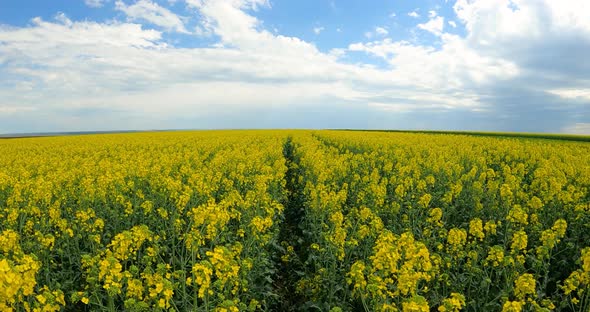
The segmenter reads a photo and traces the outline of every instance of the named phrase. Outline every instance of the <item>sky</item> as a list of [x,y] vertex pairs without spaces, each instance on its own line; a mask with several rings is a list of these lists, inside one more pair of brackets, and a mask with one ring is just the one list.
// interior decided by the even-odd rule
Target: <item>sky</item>
[[586,0],[363,0],[0,0],[0,133],[166,129],[270,128],[324,128],[512,131],[590,134],[590,1]]

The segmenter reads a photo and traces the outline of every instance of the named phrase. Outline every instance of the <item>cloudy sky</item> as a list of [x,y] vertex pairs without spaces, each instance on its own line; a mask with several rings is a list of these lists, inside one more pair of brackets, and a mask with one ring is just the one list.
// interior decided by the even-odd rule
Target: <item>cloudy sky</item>
[[0,5],[0,133],[122,129],[295,128],[429,129],[590,133],[590,0],[425,0],[417,1],[395,0],[59,0],[1,0]]

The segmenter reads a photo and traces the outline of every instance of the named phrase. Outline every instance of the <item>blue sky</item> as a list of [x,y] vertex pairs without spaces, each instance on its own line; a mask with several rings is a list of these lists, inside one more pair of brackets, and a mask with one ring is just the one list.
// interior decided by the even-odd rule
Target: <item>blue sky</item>
[[369,1],[315,0],[289,1],[267,0],[3,0],[0,4],[0,133],[129,129],[292,128],[344,128],[466,130],[549,132],[590,134],[590,6],[587,0],[487,0]]

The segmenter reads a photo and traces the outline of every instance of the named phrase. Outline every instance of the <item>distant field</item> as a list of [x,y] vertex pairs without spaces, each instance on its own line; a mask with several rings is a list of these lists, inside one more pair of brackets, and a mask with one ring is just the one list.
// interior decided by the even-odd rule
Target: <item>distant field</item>
[[[590,142],[590,135],[557,134],[545,133],[508,132],[493,132],[471,131],[447,131],[425,130],[367,130],[346,129],[342,130],[330,130],[333,131],[356,131],[379,132],[421,133],[430,134],[446,134],[469,135],[479,136],[500,137],[514,137],[547,139],[575,141]],[[189,130],[148,130],[144,131],[138,130],[120,130],[118,131],[92,131],[70,132],[49,132],[31,133],[9,134],[0,134],[0,139],[8,138],[12,139],[17,138],[43,137],[52,136],[86,135],[99,134],[135,133],[146,132],[186,131],[191,131]],[[199,131],[208,131],[206,130],[196,130]]]
[[[224,131],[182,131],[76,135],[0,140],[0,311],[13,309],[19,311],[363,311],[588,311],[590,307],[590,143],[590,137],[545,134],[379,131],[230,130]],[[551,140],[507,140],[502,137],[538,138]]]
[[413,133],[438,134],[445,134],[468,135],[478,136],[497,137],[534,138],[543,139],[564,140],[575,141],[590,142],[590,135],[557,134],[543,133],[510,132],[493,132],[471,131],[453,131],[407,130],[354,130],[343,130],[346,131],[358,131],[381,132],[390,132]]

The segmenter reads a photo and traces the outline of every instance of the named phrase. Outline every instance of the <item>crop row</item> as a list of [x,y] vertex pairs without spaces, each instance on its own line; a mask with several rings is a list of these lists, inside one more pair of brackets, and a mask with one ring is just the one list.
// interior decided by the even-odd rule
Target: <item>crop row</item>
[[295,142],[300,162],[305,211],[301,225],[305,244],[299,258],[305,273],[296,281],[298,291],[303,294],[307,307],[327,311],[353,310],[380,311],[457,311],[463,309],[475,311],[567,310],[587,311],[590,306],[589,284],[590,280],[590,194],[590,145],[577,143],[423,134],[369,134],[361,132],[318,132],[311,136],[299,136]]
[[266,309],[272,299],[274,267],[270,247],[276,240],[285,195],[284,178],[286,167],[282,152],[284,139],[276,134],[255,132],[216,132],[204,133],[135,134],[15,140],[2,142],[0,159],[0,309],[52,311],[67,310],[178,310],[185,311],[208,310],[229,311]]

